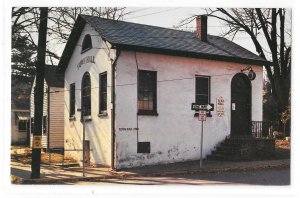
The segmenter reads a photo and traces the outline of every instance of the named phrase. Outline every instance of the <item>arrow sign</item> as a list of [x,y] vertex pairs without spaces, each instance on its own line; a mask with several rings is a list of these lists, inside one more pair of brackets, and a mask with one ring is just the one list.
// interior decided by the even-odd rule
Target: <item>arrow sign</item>
[[214,109],[214,104],[208,104],[207,107],[207,111],[213,111]]
[[214,104],[200,104],[192,103],[191,109],[194,110],[198,110],[213,111],[214,109]]

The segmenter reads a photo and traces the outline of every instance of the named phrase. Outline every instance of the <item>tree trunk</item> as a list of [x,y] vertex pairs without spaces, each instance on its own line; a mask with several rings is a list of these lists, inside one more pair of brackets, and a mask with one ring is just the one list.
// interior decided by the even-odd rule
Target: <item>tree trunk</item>
[[[44,76],[45,56],[46,46],[47,30],[48,8],[44,7],[40,9],[40,23],[39,27],[38,50],[37,58],[36,73],[36,86],[34,92],[34,118],[35,122],[34,126],[33,141],[35,136],[42,136],[42,131],[43,111],[43,107],[44,85]],[[32,151],[31,174],[31,178],[40,178],[41,151],[41,148],[35,148],[34,142],[32,145]]]

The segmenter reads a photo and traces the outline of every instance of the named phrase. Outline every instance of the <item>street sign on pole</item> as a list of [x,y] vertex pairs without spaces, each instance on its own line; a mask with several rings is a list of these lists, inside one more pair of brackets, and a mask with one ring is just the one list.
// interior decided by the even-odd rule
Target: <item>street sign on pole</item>
[[210,111],[214,111],[214,104],[202,104],[192,103],[191,110],[199,110]]
[[210,111],[214,111],[214,104],[202,104],[192,103],[191,108],[193,110],[199,111],[198,112],[198,120],[201,121],[201,132],[200,149],[200,168],[202,168],[202,164],[203,158],[202,160],[203,144],[203,122],[206,121],[207,113],[211,118]]

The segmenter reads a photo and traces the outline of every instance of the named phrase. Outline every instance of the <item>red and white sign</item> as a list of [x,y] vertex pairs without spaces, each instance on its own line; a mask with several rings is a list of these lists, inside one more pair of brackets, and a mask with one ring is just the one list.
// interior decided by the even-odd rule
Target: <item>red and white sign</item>
[[199,111],[199,113],[198,120],[201,121],[206,121],[206,111]]

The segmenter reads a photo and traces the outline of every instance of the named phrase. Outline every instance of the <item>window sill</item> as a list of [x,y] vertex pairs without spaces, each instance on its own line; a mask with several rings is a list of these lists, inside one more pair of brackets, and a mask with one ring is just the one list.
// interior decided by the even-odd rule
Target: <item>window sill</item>
[[70,118],[69,116],[69,121],[76,121],[76,117],[75,116],[71,116]]
[[[92,117],[90,115],[88,116],[84,116],[84,120],[85,122],[89,122],[92,121]],[[83,122],[83,121],[82,117],[80,121]]]
[[136,114],[138,115],[147,116],[158,116],[159,114],[155,111],[140,111]]
[[99,117],[104,117],[108,116],[108,115],[107,111],[103,111],[99,113],[98,116]]
[[91,49],[93,48],[91,47],[88,48],[83,50],[82,49],[81,54],[82,54],[90,50]]

